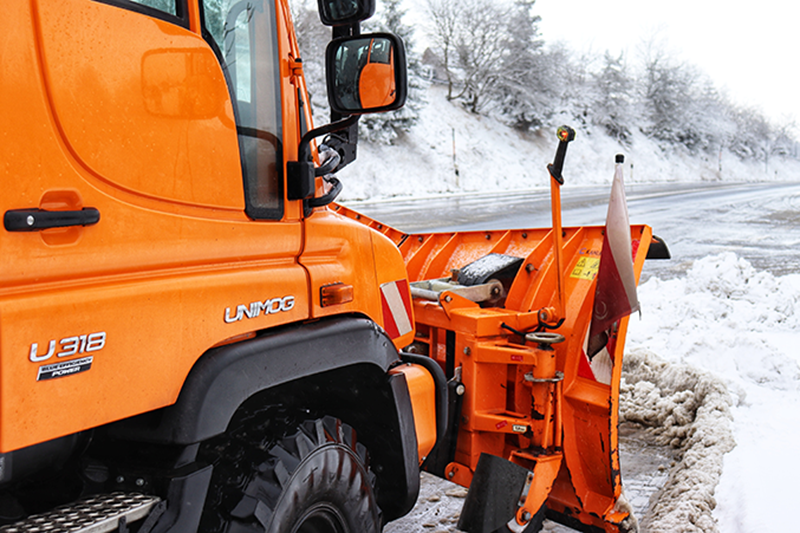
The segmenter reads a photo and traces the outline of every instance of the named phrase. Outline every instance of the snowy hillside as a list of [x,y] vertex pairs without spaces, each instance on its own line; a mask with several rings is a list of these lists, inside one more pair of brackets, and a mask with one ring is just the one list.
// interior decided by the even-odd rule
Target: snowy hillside
[[[446,88],[432,84],[426,91],[427,104],[421,111],[418,123],[392,145],[380,145],[364,142],[359,143],[357,160],[338,174],[344,184],[342,201],[456,193],[470,193],[549,187],[546,164],[552,162],[557,142],[554,131],[545,130],[535,133],[522,133],[489,117],[472,114],[446,99]],[[609,183],[613,174],[614,154],[626,154],[626,182],[713,181],[721,180],[734,181],[789,180],[800,174],[800,161],[774,157],[768,163],[743,161],[728,151],[712,156],[704,152],[694,156],[681,147],[662,145],[638,132],[634,132],[630,149],[621,145],[595,126],[578,124],[564,116],[562,121],[577,130],[576,140],[570,144],[564,171],[566,186]]]

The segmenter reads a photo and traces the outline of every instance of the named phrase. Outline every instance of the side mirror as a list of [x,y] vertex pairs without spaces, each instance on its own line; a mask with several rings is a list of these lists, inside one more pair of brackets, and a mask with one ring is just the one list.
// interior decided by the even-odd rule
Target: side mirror
[[407,76],[405,52],[402,40],[392,34],[382,33],[374,33],[359,36],[334,39],[328,46],[326,52],[326,74],[329,104],[333,111],[342,115],[354,115],[395,110],[404,105],[407,92]]
[[318,0],[318,10],[321,21],[324,25],[333,26],[351,25],[370,18],[375,13],[375,0]]

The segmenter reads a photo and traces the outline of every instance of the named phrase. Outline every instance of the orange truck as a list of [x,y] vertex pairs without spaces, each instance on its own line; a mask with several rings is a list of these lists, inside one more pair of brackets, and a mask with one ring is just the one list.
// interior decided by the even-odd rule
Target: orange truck
[[[374,13],[374,0],[320,0],[320,18],[334,34],[325,56],[332,123],[314,129],[288,3],[281,0],[5,0],[0,25],[0,144],[3,226],[0,232],[0,532],[376,532],[414,507],[422,468],[470,488],[460,528],[470,532],[537,531],[544,515],[584,531],[630,531],[629,511],[622,503],[616,428],[619,375],[626,320],[617,323],[613,364],[602,380],[594,375],[582,348],[592,314],[593,274],[601,252],[603,227],[407,235],[333,203],[342,185],[332,174],[355,159],[359,114],[398,109],[406,96],[403,42],[391,34],[360,35],[359,23]],[[647,254],[659,255],[646,225],[631,227],[637,274]]]

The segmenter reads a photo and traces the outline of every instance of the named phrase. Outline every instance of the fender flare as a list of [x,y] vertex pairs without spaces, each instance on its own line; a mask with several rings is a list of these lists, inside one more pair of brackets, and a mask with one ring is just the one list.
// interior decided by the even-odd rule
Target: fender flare
[[190,371],[175,404],[116,424],[112,431],[116,437],[142,441],[182,445],[197,443],[224,432],[237,409],[249,398],[255,394],[295,380],[358,364],[376,365],[383,373],[399,360],[399,355],[391,340],[380,327],[369,319],[349,316],[332,318],[310,323],[295,324],[266,332],[252,339],[211,349],[201,356]]

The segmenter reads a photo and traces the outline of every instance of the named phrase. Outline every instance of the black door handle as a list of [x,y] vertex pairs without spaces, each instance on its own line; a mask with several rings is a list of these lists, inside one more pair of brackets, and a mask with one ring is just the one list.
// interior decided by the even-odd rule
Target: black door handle
[[30,209],[8,210],[4,216],[4,228],[10,232],[23,232],[40,231],[45,229],[75,226],[83,226],[95,224],[100,220],[100,212],[94,208],[85,208],[81,210],[65,211],[47,211],[34,208]]

